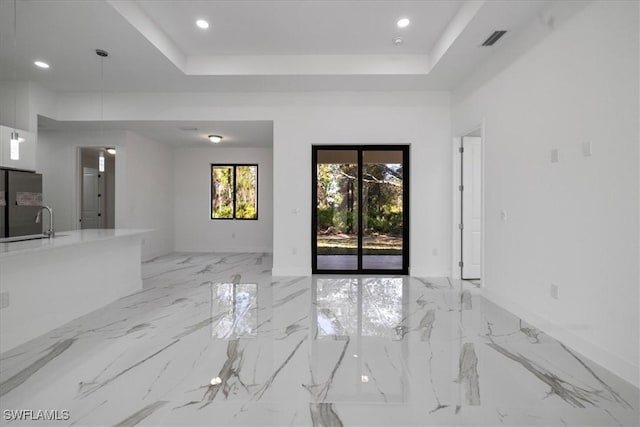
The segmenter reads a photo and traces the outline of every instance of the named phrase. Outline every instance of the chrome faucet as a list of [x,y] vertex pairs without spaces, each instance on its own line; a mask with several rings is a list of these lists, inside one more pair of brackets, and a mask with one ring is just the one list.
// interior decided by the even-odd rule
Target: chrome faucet
[[52,209],[48,206],[41,206],[38,211],[37,216],[36,214],[35,221],[35,222],[40,224],[42,211],[45,209],[49,212],[50,220],[49,229],[42,234],[46,235],[50,238],[55,237],[54,224],[54,218]]

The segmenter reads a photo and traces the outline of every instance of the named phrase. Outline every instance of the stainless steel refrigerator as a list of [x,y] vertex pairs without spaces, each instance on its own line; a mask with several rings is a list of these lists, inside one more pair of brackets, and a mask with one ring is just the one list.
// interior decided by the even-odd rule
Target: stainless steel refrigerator
[[38,234],[42,234],[42,223],[36,223],[35,218],[42,203],[42,175],[37,173],[7,169],[0,169],[0,238]]

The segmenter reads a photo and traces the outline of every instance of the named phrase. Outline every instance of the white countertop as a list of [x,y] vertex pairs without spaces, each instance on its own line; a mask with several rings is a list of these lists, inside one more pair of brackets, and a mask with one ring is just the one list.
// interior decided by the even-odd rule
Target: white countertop
[[[82,244],[119,238],[145,234],[154,230],[149,229],[86,229],[78,230],[57,232],[56,237],[4,243],[0,243],[0,258],[36,252],[53,249]],[[30,236],[22,236],[26,238]]]

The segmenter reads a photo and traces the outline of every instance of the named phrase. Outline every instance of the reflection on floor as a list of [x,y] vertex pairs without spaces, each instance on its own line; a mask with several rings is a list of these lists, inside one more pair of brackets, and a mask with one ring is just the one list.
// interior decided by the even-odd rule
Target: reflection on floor
[[[357,270],[358,266],[357,261],[357,255],[318,255],[317,260],[318,270]],[[402,270],[402,255],[363,255],[363,269],[376,270]]]
[[53,422],[1,422],[8,425],[236,425],[311,426],[372,425],[389,426],[412,425],[638,425],[639,390],[483,298],[476,287],[442,278],[424,279],[401,277],[315,277],[271,278],[271,257],[258,254],[173,254],[144,264],[145,289],[0,356],[0,394],[3,410],[33,409],[68,410],[70,419]]

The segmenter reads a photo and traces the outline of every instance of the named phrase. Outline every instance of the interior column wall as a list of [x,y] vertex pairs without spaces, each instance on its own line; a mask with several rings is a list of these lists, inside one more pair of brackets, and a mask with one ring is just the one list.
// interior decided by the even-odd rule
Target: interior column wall
[[[126,155],[122,161],[117,161],[116,168],[116,192],[126,185],[126,194],[119,209],[116,205],[116,228],[152,229],[143,239],[142,246],[142,259],[145,260],[172,252],[174,248],[174,194],[172,148],[167,145],[142,136],[134,132],[126,131],[124,151]],[[118,179],[123,183],[118,188]]]

